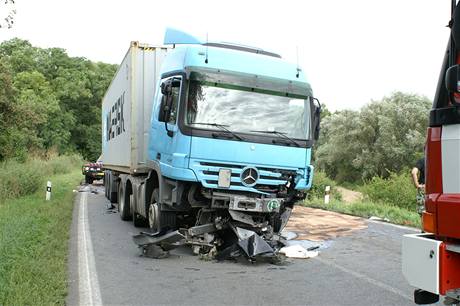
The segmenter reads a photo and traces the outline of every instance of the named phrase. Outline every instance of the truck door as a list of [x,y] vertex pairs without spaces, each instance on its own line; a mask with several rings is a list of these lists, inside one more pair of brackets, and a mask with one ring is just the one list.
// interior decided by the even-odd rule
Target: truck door
[[150,143],[149,154],[151,158],[159,161],[163,175],[173,178],[179,178],[180,168],[186,168],[188,164],[188,159],[190,147],[190,138],[181,134],[178,125],[179,113],[181,100],[183,99],[183,88],[184,84],[182,76],[174,76],[161,79],[161,84],[156,96],[155,107],[152,119],[152,132],[150,138]]

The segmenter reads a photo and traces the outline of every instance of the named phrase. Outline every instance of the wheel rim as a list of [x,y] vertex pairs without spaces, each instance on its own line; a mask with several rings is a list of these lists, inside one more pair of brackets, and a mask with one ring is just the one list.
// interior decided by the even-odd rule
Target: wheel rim
[[149,207],[148,222],[149,220],[149,227],[154,230],[157,230],[158,224],[158,219],[157,221],[158,215],[158,206],[156,202],[154,203],[152,203]]

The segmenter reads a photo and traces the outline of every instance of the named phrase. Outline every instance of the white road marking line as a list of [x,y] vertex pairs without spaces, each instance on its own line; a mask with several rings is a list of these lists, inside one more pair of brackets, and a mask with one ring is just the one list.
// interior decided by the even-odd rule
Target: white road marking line
[[411,301],[413,300],[413,297],[398,289],[374,279],[367,276],[339,265],[331,261],[318,257],[312,258],[324,264],[342,271],[343,272],[347,273],[359,279],[361,279],[382,289],[393,293],[407,299]]
[[96,270],[92,245],[91,236],[89,229],[87,210],[87,197],[88,193],[85,192],[81,193],[78,220],[78,264],[79,286],[79,301],[80,305],[87,305],[91,306],[96,305],[102,305],[100,290]]

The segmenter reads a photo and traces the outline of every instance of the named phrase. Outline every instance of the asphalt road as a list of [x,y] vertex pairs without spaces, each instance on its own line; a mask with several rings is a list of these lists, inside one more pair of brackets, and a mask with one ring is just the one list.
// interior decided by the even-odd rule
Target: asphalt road
[[368,222],[368,228],[353,232],[350,236],[337,238],[327,242],[327,248],[322,249],[318,257],[304,260],[291,258],[286,265],[279,266],[266,263],[251,264],[246,262],[224,262],[204,261],[193,255],[189,248],[176,249],[168,259],[153,259],[140,256],[140,251],[132,241],[132,235],[140,231],[129,222],[122,222],[118,214],[107,211],[107,203],[102,186],[87,188],[76,197],[71,238],[71,251],[69,263],[70,287],[67,304],[72,305],[218,305],[235,305],[413,305],[412,298],[413,289],[406,282],[401,272],[401,235],[414,232],[409,229],[380,223]]

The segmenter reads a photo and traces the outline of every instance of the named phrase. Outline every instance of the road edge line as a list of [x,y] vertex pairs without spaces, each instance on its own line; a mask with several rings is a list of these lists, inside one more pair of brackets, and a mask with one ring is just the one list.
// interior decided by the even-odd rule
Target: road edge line
[[78,227],[78,264],[79,286],[79,305],[102,305],[100,290],[96,269],[91,237],[89,229],[87,207],[87,192],[82,192],[79,203]]

